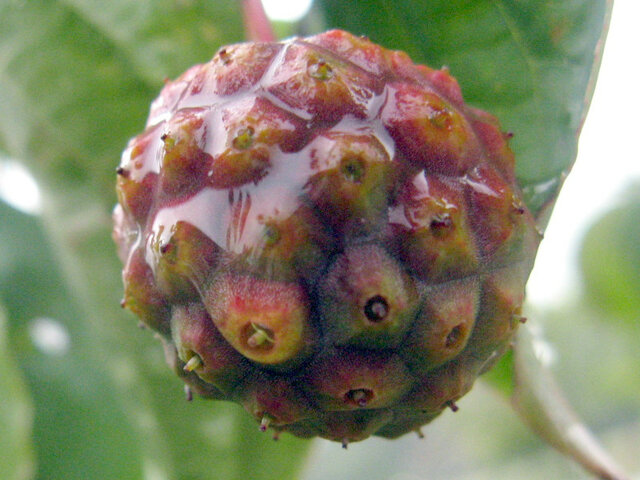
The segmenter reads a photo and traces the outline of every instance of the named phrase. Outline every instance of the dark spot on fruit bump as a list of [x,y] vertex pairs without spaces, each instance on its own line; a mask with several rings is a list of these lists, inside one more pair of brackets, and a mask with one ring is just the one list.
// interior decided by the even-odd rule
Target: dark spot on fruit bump
[[252,146],[254,139],[255,130],[251,126],[242,128],[237,132],[235,137],[233,140],[233,147],[239,150],[245,150]]
[[266,225],[263,232],[264,240],[266,245],[270,246],[275,245],[279,241],[281,237],[280,230],[276,226],[272,225]]
[[167,133],[163,133],[160,138],[163,142],[167,140],[168,136],[168,134]]
[[447,213],[443,213],[434,216],[431,221],[429,227],[431,231],[434,236],[440,237],[444,236],[452,230],[453,226],[453,222],[451,218],[451,215]]
[[366,318],[370,321],[375,323],[383,321],[387,316],[389,312],[389,307],[387,302],[384,297],[377,295],[370,298],[366,303],[364,307],[364,311]]
[[439,129],[449,128],[451,123],[451,114],[448,110],[444,109],[434,109],[428,118],[432,125]]
[[231,56],[227,51],[226,49],[221,49],[218,54],[218,56],[223,64],[228,65],[231,61]]
[[449,408],[453,412],[455,413],[456,412],[460,409],[459,408],[455,402],[456,401],[450,400],[445,403],[445,406]]
[[122,178],[127,178],[129,175],[129,170],[126,169],[120,166],[116,170],[117,175],[124,177]]
[[242,343],[248,348],[252,350],[269,350],[273,348],[275,342],[274,337],[274,332],[270,329],[260,325],[251,322],[245,326],[242,332]]
[[458,345],[461,340],[465,338],[465,328],[464,324],[459,324],[454,327],[449,333],[446,338],[445,343],[445,348],[454,348]]
[[163,243],[159,248],[159,250],[162,255],[166,255],[171,253],[175,253],[175,245],[171,243]]
[[356,389],[350,390],[345,394],[344,399],[345,403],[353,405],[362,408],[366,407],[374,397],[374,393],[371,389]]
[[365,168],[362,159],[358,158],[353,158],[349,157],[342,160],[340,170],[342,174],[349,182],[354,183],[361,183],[364,177],[365,173]]
[[331,67],[327,62],[322,60],[310,64],[308,68],[308,72],[310,76],[316,79],[324,81],[331,79],[334,75],[333,69]]

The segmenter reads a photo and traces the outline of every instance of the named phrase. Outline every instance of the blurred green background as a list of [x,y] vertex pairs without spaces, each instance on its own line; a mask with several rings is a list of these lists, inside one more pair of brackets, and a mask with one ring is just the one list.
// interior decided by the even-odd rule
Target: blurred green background
[[[118,0],[107,3],[90,0],[0,0],[0,422],[0,480],[37,479],[142,479],[146,480],[366,478],[370,480],[497,479],[592,479],[584,470],[543,442],[521,423],[501,385],[512,383],[508,362],[459,402],[460,412],[447,412],[425,430],[425,440],[410,434],[394,442],[372,439],[350,446],[347,452],[329,441],[301,441],[284,434],[278,443],[263,435],[239,406],[201,400],[185,403],[182,384],[165,365],[160,343],[136,327],[136,320],[118,307],[122,292],[120,268],[110,236],[116,165],[128,138],[142,131],[149,106],[167,77],[172,79],[193,63],[207,61],[221,45],[244,39],[240,1]],[[300,21],[274,23],[279,36],[315,33],[330,27],[346,28],[391,48],[403,48],[416,60],[437,67],[447,64],[461,83],[466,101],[499,115],[505,129],[517,133],[512,144],[518,158],[518,175],[528,202],[544,226],[561,185],[575,158],[578,137],[592,94],[612,2],[601,0],[539,1],[529,0],[394,0],[318,0]],[[592,221],[579,247],[579,280],[559,302],[528,304],[528,343],[538,360],[554,372],[569,401],[621,465],[640,479],[640,183],[634,183]],[[27,169],[36,180],[39,202],[23,204],[29,214],[7,203],[29,192],[29,183],[19,182],[19,166]],[[563,242],[563,234],[551,228],[545,242]],[[637,151],[621,151],[614,155],[637,155]]]

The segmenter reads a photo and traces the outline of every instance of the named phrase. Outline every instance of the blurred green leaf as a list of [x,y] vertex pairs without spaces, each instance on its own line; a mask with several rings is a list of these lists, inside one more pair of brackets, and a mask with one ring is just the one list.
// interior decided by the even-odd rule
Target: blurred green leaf
[[109,360],[99,345],[99,341],[75,305],[56,264],[54,251],[48,243],[38,218],[23,214],[0,202],[0,217],[4,220],[0,225],[0,297],[5,303],[10,314],[10,337],[18,364],[22,369],[34,403],[33,439],[37,458],[37,479],[86,479],[88,471],[96,478],[140,478],[142,470],[138,437],[132,428],[105,368]]
[[612,5],[610,0],[583,1],[493,0],[374,0],[367,2],[355,0],[316,0],[315,6],[324,16],[328,26],[347,29],[356,34],[363,34],[387,47],[405,50],[415,60],[437,68],[446,64],[460,83],[466,101],[498,116],[504,129],[516,133],[511,143],[517,158],[517,174],[530,208],[541,216],[541,225],[545,226],[550,208],[541,210],[552,204],[566,175],[575,160],[578,137],[592,94]]
[[31,439],[32,419],[32,413],[31,402],[19,369],[15,362],[10,348],[4,311],[0,307],[0,373],[0,403],[1,407],[0,412],[0,471],[2,471],[2,478],[6,480],[26,480],[32,478],[35,469]]
[[635,185],[622,205],[607,213],[594,224],[584,238],[581,253],[581,263],[587,300],[609,313],[611,317],[626,320],[629,325],[637,329],[640,316],[640,201],[640,185]]

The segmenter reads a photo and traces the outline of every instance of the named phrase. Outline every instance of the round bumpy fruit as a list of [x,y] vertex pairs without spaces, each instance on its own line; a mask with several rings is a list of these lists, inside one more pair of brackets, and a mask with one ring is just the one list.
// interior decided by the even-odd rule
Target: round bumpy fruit
[[508,347],[520,321],[524,289],[541,236],[515,182],[513,155],[495,117],[465,105],[457,81],[446,71],[413,64],[407,56],[338,30],[306,38],[269,43],[245,43],[221,48],[210,62],[192,67],[176,80],[167,83],[152,107],[145,131],[131,140],[117,169],[118,204],[114,212],[114,237],[124,268],[124,304],[163,339],[167,361],[192,390],[206,398],[235,400],[254,416],[261,429],[307,437],[321,436],[347,444],[375,434],[390,439],[420,428],[456,402]]

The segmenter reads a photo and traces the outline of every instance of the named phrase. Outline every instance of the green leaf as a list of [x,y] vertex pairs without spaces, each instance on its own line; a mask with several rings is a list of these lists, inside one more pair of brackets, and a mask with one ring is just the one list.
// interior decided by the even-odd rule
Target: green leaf
[[629,478],[601,446],[595,437],[581,421],[568,402],[545,363],[538,346],[541,340],[534,335],[531,329],[526,327],[519,330],[515,350],[515,388],[512,400],[513,406],[523,420],[541,437],[557,449],[573,459],[598,478],[608,480],[624,480]]
[[0,469],[3,473],[3,478],[7,480],[26,480],[32,478],[35,469],[31,436],[33,415],[31,402],[19,369],[14,359],[10,348],[4,311],[0,307],[0,373],[0,403],[1,407],[0,412]]
[[613,318],[624,320],[626,324],[635,329],[640,315],[640,255],[640,195],[638,195],[640,185],[635,184],[630,190],[628,197],[621,205],[607,213],[592,226],[584,238],[581,253],[581,264],[585,287],[585,296],[590,302],[606,312]]
[[316,7],[324,16],[328,27],[337,27],[368,36],[374,41],[388,47],[407,51],[415,61],[425,63],[435,68],[447,65],[460,83],[466,101],[498,116],[504,129],[516,133],[511,143],[517,158],[517,175],[531,209],[541,217],[540,224],[544,226],[554,200],[565,177],[575,160],[578,137],[592,94],[612,5],[610,0],[547,2],[532,0],[375,0],[367,2],[355,0],[316,0]]

